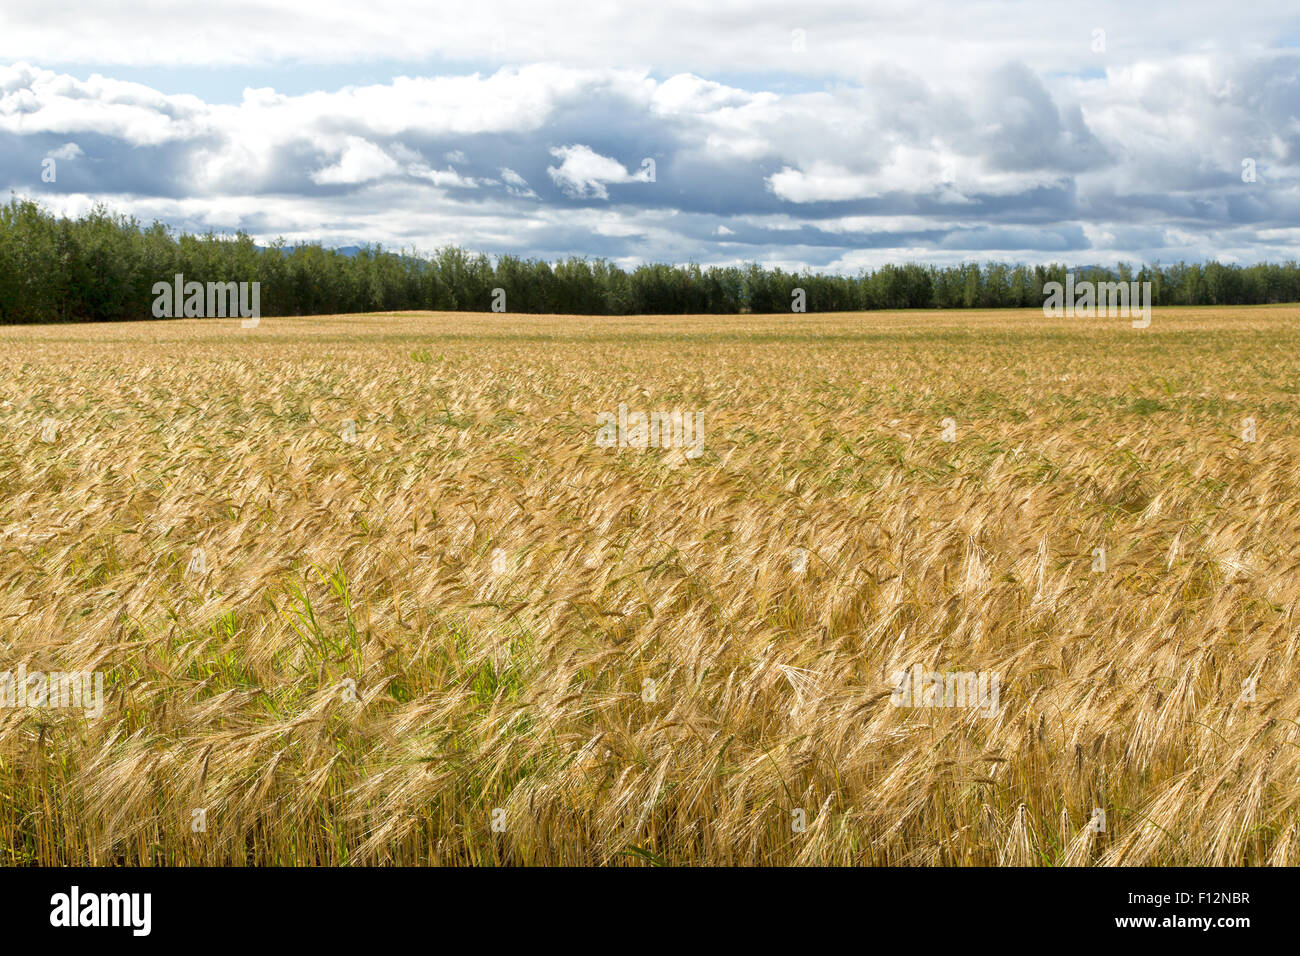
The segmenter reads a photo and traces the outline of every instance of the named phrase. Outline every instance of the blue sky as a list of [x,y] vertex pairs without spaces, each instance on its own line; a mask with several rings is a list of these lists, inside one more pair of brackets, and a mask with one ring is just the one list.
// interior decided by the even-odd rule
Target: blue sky
[[[1238,262],[1300,258],[1300,49],[1300,6],[1265,3],[1228,11],[1218,3],[768,3],[613,5],[498,2],[459,4],[216,3],[182,10],[157,2],[96,10],[22,0],[0,8],[0,186],[72,214],[95,203],[190,230],[247,231],[261,241],[375,242],[427,251],[442,245],[549,258],[580,254],[636,262],[758,263],[850,273],[890,262],[986,261],[1091,263],[1219,259]],[[41,179],[51,157],[56,180]]]

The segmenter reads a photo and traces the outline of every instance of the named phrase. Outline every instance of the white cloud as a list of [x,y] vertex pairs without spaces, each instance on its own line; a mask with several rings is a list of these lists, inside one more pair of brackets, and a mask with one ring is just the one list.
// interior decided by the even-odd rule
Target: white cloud
[[425,179],[441,187],[466,188],[476,188],[479,184],[477,180],[471,177],[462,176],[455,169],[441,170],[436,170],[422,164],[413,164],[407,167],[408,174],[420,178]]
[[600,155],[587,146],[576,144],[552,148],[551,154],[562,161],[559,167],[548,167],[547,172],[559,188],[567,195],[574,198],[585,198],[589,197],[608,199],[607,183],[650,182],[652,165],[644,165],[635,173],[629,172],[617,160]]
[[[76,76],[30,64],[0,65],[0,188],[60,205],[98,199],[141,218],[330,241],[444,244],[524,254],[583,253],[617,259],[800,262],[814,267],[912,259],[943,261],[999,256],[1027,261],[1299,257],[1300,175],[1300,54],[1274,38],[1299,35],[1300,14],[1266,3],[1206,36],[1192,18],[1210,7],[1190,0],[1175,14],[1106,1],[1090,8],[1087,25],[1069,8],[1024,9],[1007,1],[856,11],[815,0],[794,13],[774,0],[751,0],[744,12],[661,3],[639,12],[635,26],[609,10],[560,19],[543,6],[485,0],[452,19],[378,0],[358,19],[351,7],[288,2],[256,15],[257,31],[218,5],[182,24],[128,10],[88,26],[57,6],[7,8],[0,55],[91,65]],[[155,68],[169,64],[258,64],[257,85],[220,103],[115,78],[107,61]],[[290,95],[272,88],[280,75],[307,89],[316,63],[354,64],[357,76],[394,75],[405,57],[442,63],[443,74],[340,85],[337,67],[312,91]],[[57,185],[40,183],[40,158],[85,155],[95,160],[60,165]],[[1107,53],[1090,50],[1093,21],[1107,27]],[[174,91],[193,73],[160,71],[160,84]],[[791,27],[807,29],[807,53],[790,51]],[[1257,182],[1240,181],[1242,157],[1257,161]],[[642,157],[656,159],[656,186],[648,183]]]
[[[1218,0],[1182,0],[1178,3],[1135,5],[1127,0],[1093,0],[1082,17],[1077,6],[1043,3],[1028,9],[1019,0],[934,0],[925,4],[846,5],[838,0],[804,0],[796,10],[783,0],[752,0],[739,4],[701,5],[690,0],[665,0],[636,7],[635,16],[613,7],[591,6],[577,15],[534,0],[482,0],[457,7],[453,17],[443,5],[420,5],[398,0],[370,0],[363,9],[340,0],[287,0],[197,4],[178,17],[154,3],[120,5],[105,15],[65,0],[38,2],[8,2],[0,38],[0,59],[93,64],[231,66],[435,61],[477,66],[542,61],[595,68],[645,64],[665,73],[752,73],[758,66],[788,74],[858,79],[879,63],[905,65],[945,82],[957,82],[974,67],[1020,60],[1039,72],[1075,72],[1202,48],[1224,53],[1259,50],[1296,33],[1296,8],[1287,0],[1264,0],[1251,4],[1248,16],[1227,17]],[[1106,53],[1091,50],[1092,29],[1107,29]],[[792,49],[791,30],[805,30],[808,49],[800,54]]]
[[501,167],[500,174],[509,194],[517,197],[534,199],[538,198],[525,179],[513,169],[506,167]]
[[356,184],[366,182],[396,173],[400,168],[395,161],[377,146],[359,137],[351,136],[345,138],[345,145],[341,155],[336,163],[311,174],[312,180],[319,184]]
[[824,163],[813,163],[807,171],[786,167],[767,178],[768,185],[777,196],[795,203],[802,203],[867,198],[878,194],[878,188],[872,176],[851,172],[841,167]]

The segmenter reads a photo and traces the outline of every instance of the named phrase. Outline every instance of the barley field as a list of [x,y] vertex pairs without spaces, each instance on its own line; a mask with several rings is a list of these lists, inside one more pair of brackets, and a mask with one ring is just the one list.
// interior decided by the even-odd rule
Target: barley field
[[[1300,557],[1300,306],[1157,309],[1147,330],[1120,319],[1044,319],[1041,310],[607,318],[412,313],[265,319],[254,330],[225,319],[0,328],[0,671],[103,673],[102,707],[7,706],[0,710],[0,851],[6,864],[1126,865],[1299,863]],[[601,447],[596,421],[619,408],[703,413],[701,449]],[[997,707],[898,705],[895,674],[994,675]]]

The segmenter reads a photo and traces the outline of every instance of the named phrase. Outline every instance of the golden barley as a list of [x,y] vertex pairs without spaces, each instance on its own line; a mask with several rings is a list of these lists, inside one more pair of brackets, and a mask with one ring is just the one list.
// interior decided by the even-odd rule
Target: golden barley
[[[1045,320],[1040,312],[614,318],[420,314],[265,319],[255,331],[225,320],[0,329],[0,673],[102,673],[102,713],[48,703],[0,707],[0,846],[8,863],[249,864],[1294,864],[1300,769],[1297,597],[1300,566],[1300,308],[1160,310],[1145,331],[1108,319]],[[684,439],[692,419],[663,420],[660,448],[598,442],[598,415],[701,412],[699,445]]]

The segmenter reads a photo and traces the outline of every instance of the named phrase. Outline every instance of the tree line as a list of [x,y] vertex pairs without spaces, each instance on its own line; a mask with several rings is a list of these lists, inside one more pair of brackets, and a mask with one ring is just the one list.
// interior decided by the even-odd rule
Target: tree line
[[885,309],[1041,307],[1045,283],[1063,282],[1069,270],[1079,279],[1151,282],[1153,305],[1234,305],[1300,301],[1300,266],[1294,261],[1243,266],[1214,263],[1114,268],[1010,265],[996,262],[948,266],[888,265],[852,276],[785,272],[756,265],[711,267],[647,264],[628,271],[605,260],[573,257],[555,263],[506,255],[490,257],[450,246],[428,255],[365,247],[351,254],[312,244],[259,246],[247,235],[179,234],[158,221],[148,226],[99,206],[76,219],[54,216],[32,201],[16,198],[0,208],[0,324],[152,319],[153,287],[182,273],[187,282],[259,282],[263,316],[413,310],[490,311],[495,301],[509,312],[579,314],[790,313],[801,288],[807,312]]

